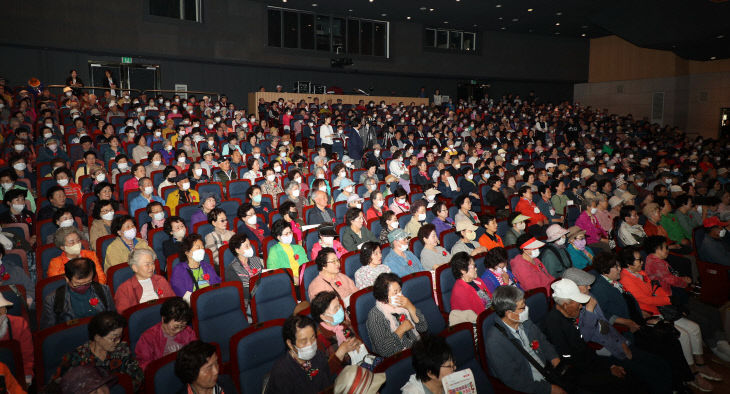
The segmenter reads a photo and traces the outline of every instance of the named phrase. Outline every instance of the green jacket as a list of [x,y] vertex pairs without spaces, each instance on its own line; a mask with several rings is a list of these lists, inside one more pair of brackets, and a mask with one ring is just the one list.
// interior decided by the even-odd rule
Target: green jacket
[[[11,190],[14,189],[25,190],[26,192],[26,197],[25,195],[26,200],[28,200],[30,206],[30,210],[34,213],[36,213],[36,206],[35,201],[33,195],[26,187],[22,186],[21,186],[16,183],[12,186]],[[4,198],[5,194],[5,189],[0,187],[0,200],[1,202]]]
[[305,249],[297,244],[291,244],[296,261],[298,264],[296,267],[291,265],[287,255],[280,243],[277,243],[269,249],[266,264],[266,269],[291,268],[295,281],[298,286],[299,267],[309,261]]
[[670,239],[675,242],[680,242],[684,239],[692,240],[692,236],[690,232],[686,231],[681,225],[675,214],[672,213],[662,216],[660,220],[660,224],[667,232]]

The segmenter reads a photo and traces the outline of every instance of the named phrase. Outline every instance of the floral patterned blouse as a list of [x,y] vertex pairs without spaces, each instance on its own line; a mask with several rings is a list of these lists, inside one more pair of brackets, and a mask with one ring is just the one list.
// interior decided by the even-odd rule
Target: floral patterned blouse
[[114,351],[110,352],[105,360],[100,360],[90,349],[88,342],[78,347],[73,351],[64,355],[62,360],[53,378],[54,381],[58,381],[73,366],[92,364],[101,369],[111,374],[119,373],[128,375],[132,380],[135,392],[139,390],[143,382],[144,376],[143,371],[136,360],[131,354],[129,346],[126,342],[120,342]]

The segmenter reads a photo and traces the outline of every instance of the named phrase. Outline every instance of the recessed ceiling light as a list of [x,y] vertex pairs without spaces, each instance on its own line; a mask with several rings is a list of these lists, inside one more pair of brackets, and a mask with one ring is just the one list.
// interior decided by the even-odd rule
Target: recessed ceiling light
[[556,26],[560,26],[560,22],[556,22],[555,24]]
[[503,17],[498,17],[498,20],[503,20]]
[[529,29],[528,32],[531,33],[533,32],[533,29]]
[[528,12],[532,12],[534,10],[532,8],[528,8],[527,10]]
[[555,35],[560,35],[560,32],[555,32]]
[[382,13],[381,15],[382,17],[386,17],[387,15],[387,13]]
[[316,3],[312,3],[312,7],[316,7],[319,5]]
[[286,3],[288,1],[286,0],[282,0],[282,2]]
[[586,33],[582,33],[581,35],[582,37],[586,37]]
[[513,17],[512,22],[517,22],[520,20],[518,18],[514,18]]
[[429,8],[429,11],[432,12],[434,11],[434,8]]
[[562,14],[562,12],[557,12],[556,14],[557,16],[561,16]]
[[409,16],[408,15],[406,19],[408,20],[411,20],[411,17]]
[[582,25],[581,27],[582,29],[586,29],[590,26],[586,25]]
[[445,24],[446,24],[450,23],[447,21],[442,22]]
[[501,4],[498,4],[494,7],[499,8],[503,7],[502,6]]
[[710,57],[710,60],[716,60],[716,58],[717,57],[714,56]]
[[473,27],[478,27],[478,24],[474,24]]
[[505,27],[501,27],[501,30],[505,30],[508,28]]
[[374,0],[369,0],[370,3],[374,2]]
[[716,36],[717,39],[721,39],[725,37],[725,36],[721,34]]

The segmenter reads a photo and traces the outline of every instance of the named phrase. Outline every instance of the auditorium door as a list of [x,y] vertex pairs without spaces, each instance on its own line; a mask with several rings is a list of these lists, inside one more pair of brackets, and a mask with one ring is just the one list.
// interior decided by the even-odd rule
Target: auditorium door
[[[160,89],[160,69],[159,65],[133,63],[129,64],[89,61],[89,73],[91,77],[90,86],[103,86],[106,70],[111,71],[113,80],[116,81],[121,89],[132,89],[145,90]],[[95,92],[92,89],[92,93],[100,95],[103,91]]]

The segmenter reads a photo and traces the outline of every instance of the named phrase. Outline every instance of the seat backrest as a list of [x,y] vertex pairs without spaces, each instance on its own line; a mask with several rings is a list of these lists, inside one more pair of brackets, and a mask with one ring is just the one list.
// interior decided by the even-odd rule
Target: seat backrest
[[494,390],[486,374],[480,365],[478,356],[477,349],[474,343],[474,332],[472,323],[465,322],[454,326],[449,327],[440,333],[441,336],[445,338],[452,351],[454,360],[458,370],[470,369],[474,375],[476,386],[479,390],[479,393],[493,393]]
[[372,344],[367,331],[366,323],[369,311],[375,306],[375,300],[373,295],[372,286],[360,290],[351,295],[350,300],[350,311],[351,323],[355,331],[369,350],[372,350]]
[[475,263],[477,272],[477,277],[481,278],[486,269],[485,258],[486,260],[486,253],[481,253],[473,257],[473,259]]
[[451,229],[444,231],[440,234],[439,239],[440,237],[441,244],[446,250],[450,251],[455,243],[460,240],[460,234],[456,233],[455,229]]
[[276,269],[251,278],[250,288],[253,289],[251,299],[251,312],[254,323],[264,322],[270,320],[281,318],[286,318],[291,315],[296,305],[296,296],[294,286],[290,275],[285,269]]
[[40,248],[36,254],[40,255],[41,269],[42,272],[38,273],[38,278],[46,278],[47,276],[48,269],[50,265],[50,261],[54,258],[60,256],[63,252],[61,249],[52,244],[50,245],[45,245]]
[[113,296],[118,287],[127,280],[134,276],[134,272],[128,264],[119,264],[109,268],[106,274],[108,279],[107,282],[111,292]]
[[398,215],[397,216],[399,224],[399,228],[404,229],[412,217],[412,213],[402,213]]
[[180,391],[184,385],[175,374],[174,369],[175,362],[177,355],[177,351],[154,361],[150,362],[144,372],[145,378],[145,394],[168,393],[172,393]]
[[48,238],[55,233],[58,228],[58,227],[52,220],[41,224],[40,229],[40,238],[39,242],[45,243]]
[[418,309],[423,313],[428,325],[428,331],[433,334],[437,334],[443,330],[447,325],[443,315],[441,313],[433,295],[433,285],[431,273],[428,271],[423,271],[408,275],[402,278],[402,292],[413,304]]
[[[42,279],[37,282],[36,287],[36,303],[41,306],[44,300],[45,300],[46,296],[54,291],[59,287],[64,285],[66,282],[65,276],[61,275],[57,275],[52,277]],[[36,307],[36,315],[37,321],[41,321],[41,315],[43,311],[43,307]]]
[[187,203],[185,204],[181,204],[177,206],[177,215],[181,217],[189,227],[189,231],[193,231],[191,219],[192,215],[199,210],[200,210],[199,203]]
[[339,201],[334,204],[335,216],[337,220],[338,224],[344,222],[344,219],[346,212],[348,209],[347,201]]
[[168,298],[162,298],[133,306],[124,311],[123,315],[126,319],[128,328],[125,332],[125,340],[128,341],[132,355],[135,351],[136,344],[141,336],[145,331],[161,321],[160,309],[162,305]]
[[225,200],[220,202],[219,207],[224,210],[229,221],[229,226],[232,226],[235,218],[237,214],[238,209],[242,204],[240,199],[236,198],[237,199],[233,199]]
[[503,238],[506,234],[509,229],[509,223],[508,219],[504,218],[505,219],[498,219],[497,224],[497,229],[496,234],[500,236],[500,238]]
[[285,319],[275,319],[249,327],[233,336],[230,341],[231,367],[234,382],[241,394],[258,394],[262,392],[264,376],[270,372],[275,361],[285,354],[286,350],[282,337],[282,329]]
[[96,253],[98,257],[101,264],[103,265],[105,261],[106,252],[108,247],[118,236],[114,234],[110,234],[101,237],[96,240]]
[[492,372],[488,368],[488,364],[486,354],[486,335],[493,326],[497,319],[499,319],[493,309],[489,308],[478,315],[476,325],[478,350],[483,370]]
[[206,193],[213,193],[217,196],[219,201],[223,199],[223,195],[222,186],[220,182],[209,182],[207,183],[198,183],[195,188],[198,192],[200,196]]
[[438,302],[441,312],[447,314],[451,312],[451,307],[450,300],[452,291],[456,280],[452,272],[450,263],[438,267],[435,272],[436,280],[436,293],[437,291]]
[[91,319],[91,317],[75,320],[53,326],[39,331],[34,334],[34,349],[35,377],[40,387],[44,387],[56,371],[61,362],[63,356],[88,341],[88,331],[87,327]]
[[700,248],[704,240],[704,238],[706,234],[704,227],[697,227],[693,229],[692,233],[693,239],[692,238],[693,243],[693,247],[696,252],[699,252],[699,248]]
[[306,263],[300,267],[300,271],[301,283],[299,283],[300,295],[300,299],[310,301],[308,292],[309,284],[317,277],[319,273],[317,265],[314,261],[311,261]]
[[6,365],[20,385],[25,386],[25,378],[21,348],[19,342],[16,340],[7,340],[3,341],[0,341],[0,362]]
[[508,261],[511,261],[513,258],[521,253],[519,249],[516,245],[512,245],[505,248],[507,252],[508,256]]
[[191,298],[191,303],[193,311],[193,326],[202,341],[217,343],[221,349],[221,356],[224,363],[229,361],[229,345],[230,339],[233,335],[249,326],[245,311],[246,309],[242,284],[239,280],[208,287],[194,292]]
[[[28,290],[33,291],[33,289],[25,289],[23,285],[14,284],[15,291],[11,286],[7,285],[0,286],[0,291],[6,300],[12,303],[12,306],[7,307],[7,313],[11,315],[25,318],[30,324],[30,319],[29,317],[25,299]],[[19,292],[17,294],[15,290]]]
[[420,258],[424,245],[421,239],[417,237],[411,239],[410,244],[410,249],[413,253],[416,256]]
[[397,354],[387,358],[374,369],[376,373],[386,373],[386,382],[380,387],[379,394],[401,394],[401,389],[408,381],[410,377],[415,371],[412,364],[411,350],[407,349]]
[[545,319],[549,310],[548,298],[546,290],[543,288],[536,288],[525,292],[525,303],[529,308],[530,320],[542,328]]
[[342,267],[343,272],[347,276],[354,281],[355,279],[355,274],[358,269],[362,267],[360,260],[360,250],[349,252],[343,255],[340,260],[343,262]]
[[148,232],[148,240],[150,240],[149,244],[151,245],[156,254],[157,258],[161,263],[166,261],[166,259],[163,250],[163,243],[170,239],[170,235],[165,232],[161,229],[155,229]]

